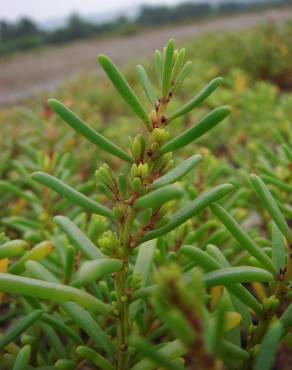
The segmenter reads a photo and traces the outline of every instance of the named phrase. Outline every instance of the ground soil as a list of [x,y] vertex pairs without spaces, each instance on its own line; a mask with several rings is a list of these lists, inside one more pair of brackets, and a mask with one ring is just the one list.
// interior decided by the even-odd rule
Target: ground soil
[[211,31],[221,32],[225,30],[233,31],[250,28],[261,23],[269,21],[280,23],[292,18],[292,9],[285,9],[271,10],[253,14],[246,14],[215,19],[188,25],[171,26],[140,33],[130,37],[107,38],[82,41],[56,47],[50,47],[22,53],[0,60],[0,107],[13,104],[36,93],[54,89],[66,79],[72,78],[82,72],[97,71],[98,67],[96,57],[100,52],[112,57],[117,64],[122,65],[134,59],[138,61],[148,56],[154,49],[162,47],[170,37],[174,37],[178,44],[202,34]]

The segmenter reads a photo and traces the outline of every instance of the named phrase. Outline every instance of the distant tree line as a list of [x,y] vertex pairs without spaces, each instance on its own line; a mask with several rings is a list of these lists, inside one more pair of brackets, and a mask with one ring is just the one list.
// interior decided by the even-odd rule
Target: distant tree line
[[215,6],[202,1],[201,3],[186,2],[175,6],[143,6],[134,20],[130,20],[124,17],[121,17],[110,22],[95,24],[82,19],[77,13],[70,16],[66,25],[50,32],[42,29],[33,21],[27,17],[23,17],[14,23],[3,20],[0,20],[0,55],[6,54],[13,51],[34,48],[51,44],[59,44],[106,33],[116,33],[128,35],[138,32],[140,28],[151,27],[183,21],[246,11],[251,10],[260,9],[271,6],[292,4],[292,0],[275,0],[265,1],[255,0],[251,2],[241,1],[243,2],[227,1]]

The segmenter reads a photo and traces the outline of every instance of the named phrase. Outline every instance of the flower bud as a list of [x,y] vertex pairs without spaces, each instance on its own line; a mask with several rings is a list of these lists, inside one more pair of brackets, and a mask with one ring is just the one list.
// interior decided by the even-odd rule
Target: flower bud
[[136,162],[140,160],[142,152],[142,150],[141,143],[138,137],[136,136],[133,141],[133,142],[131,146],[131,152],[132,150],[133,157]]
[[138,168],[137,164],[133,164],[131,168],[131,178],[134,178],[138,176]]
[[135,177],[131,182],[132,189],[136,192],[139,192],[140,191],[142,186],[142,182],[140,178],[139,177]]
[[142,165],[141,174],[142,179],[146,179],[148,177],[149,173],[149,167],[147,163],[146,163]]

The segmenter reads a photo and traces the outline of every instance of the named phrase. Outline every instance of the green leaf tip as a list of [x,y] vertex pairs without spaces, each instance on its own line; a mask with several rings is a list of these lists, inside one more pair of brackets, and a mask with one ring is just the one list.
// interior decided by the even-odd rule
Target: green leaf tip
[[180,149],[186,146],[200,137],[213,128],[230,114],[231,110],[230,106],[223,106],[215,109],[204,117],[197,123],[178,136],[171,140],[165,144],[160,148],[160,153],[163,154]]
[[223,79],[222,77],[217,77],[209,82],[197,95],[183,106],[173,113],[168,117],[168,122],[170,122],[175,119],[181,116],[186,114],[191,111],[199,105],[209,97],[219,86],[222,83]]
[[77,132],[84,137],[89,141],[101,149],[112,155],[131,163],[133,160],[128,154],[102,135],[97,132],[89,126],[79,117],[72,111],[59,101],[55,99],[49,99],[48,102],[49,107],[66,123],[70,126]]
[[114,63],[113,63],[111,59],[105,55],[101,54],[98,58],[99,63],[117,90],[123,98],[128,104],[137,116],[145,123],[148,130],[152,130],[152,126],[149,118],[142,104],[133,90],[129,85],[125,78]]
[[56,192],[72,202],[78,205],[84,209],[91,212],[102,215],[109,218],[113,218],[113,214],[111,210],[89,198],[83,194],[77,191],[71,187],[55,177],[46,173],[39,171],[32,173],[31,178],[48,187],[52,190]]

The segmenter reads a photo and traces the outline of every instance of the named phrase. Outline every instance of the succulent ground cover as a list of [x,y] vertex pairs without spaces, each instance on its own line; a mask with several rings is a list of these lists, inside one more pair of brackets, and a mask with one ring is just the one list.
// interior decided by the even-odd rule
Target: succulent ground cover
[[291,96],[287,82],[292,74],[289,58],[291,54],[291,25],[279,28],[271,26],[247,32],[239,38],[233,35],[208,36],[189,44],[188,48],[177,48],[171,39],[162,51],[155,51],[151,63],[121,72],[111,59],[101,54],[97,59],[108,80],[85,75],[61,88],[47,103],[28,102],[26,108],[4,111],[0,115],[3,132],[0,190],[1,194],[0,277],[1,307],[0,366],[4,369],[102,369],[106,370],[197,369],[283,369],[290,366],[292,311],[291,298],[292,254],[292,161]]

